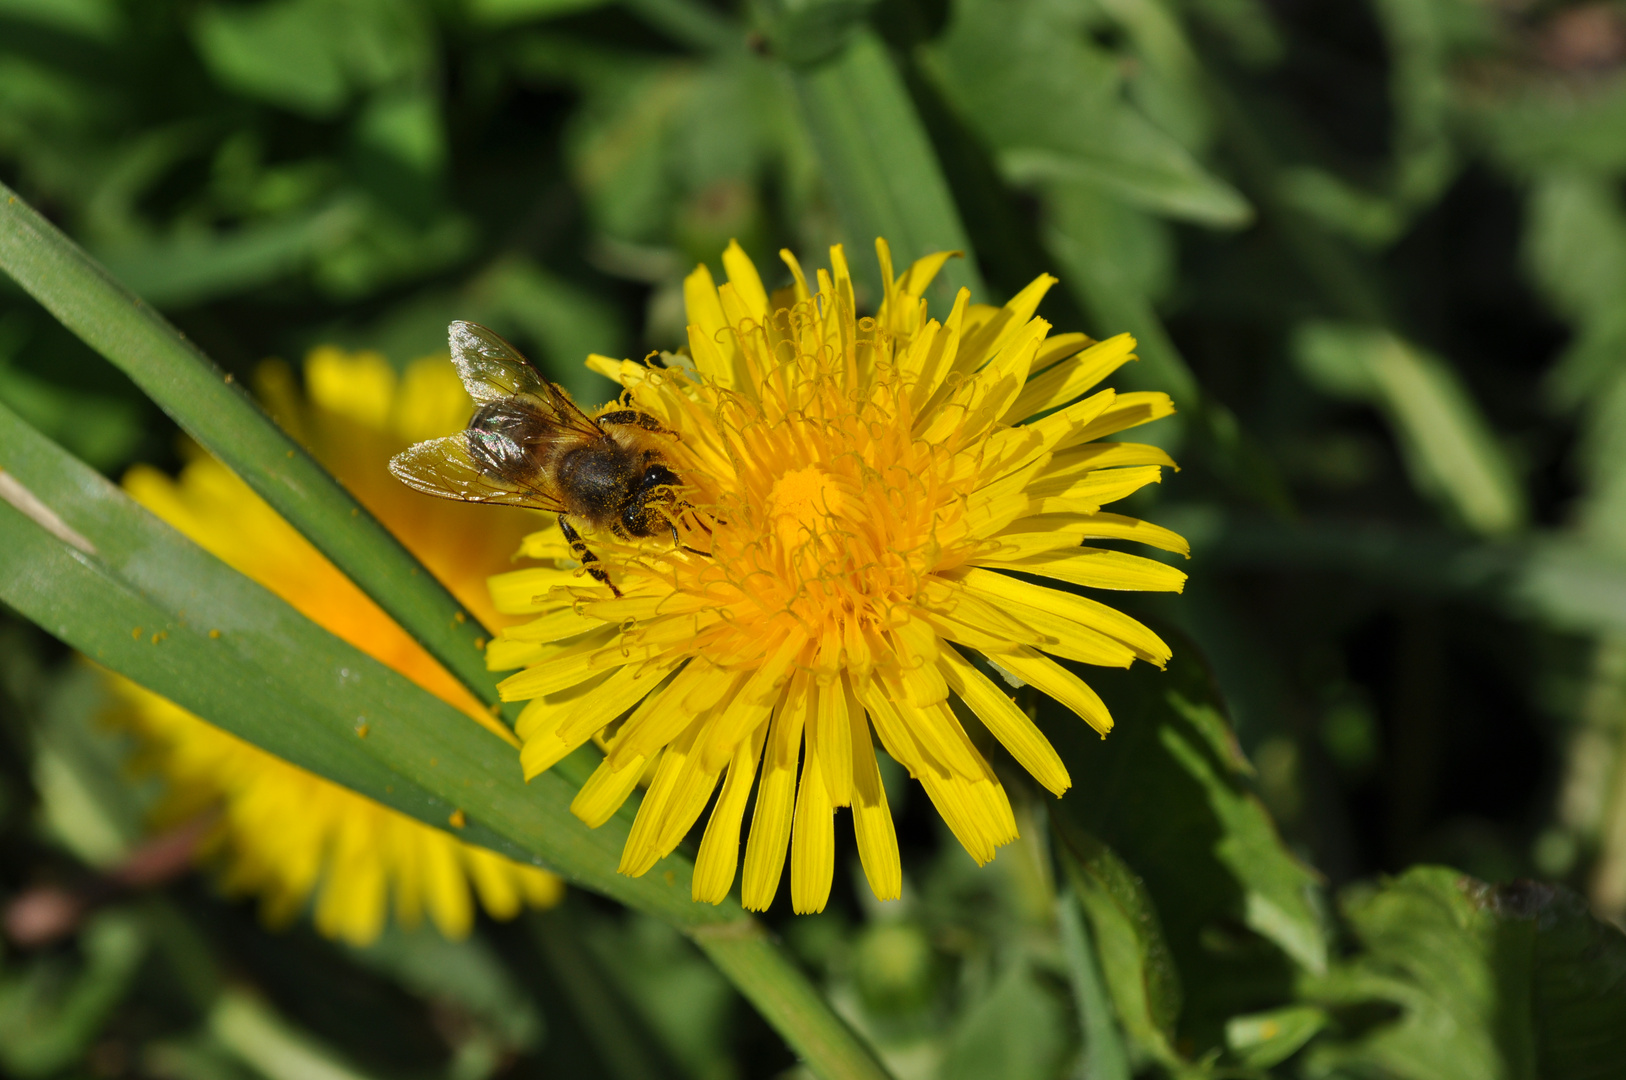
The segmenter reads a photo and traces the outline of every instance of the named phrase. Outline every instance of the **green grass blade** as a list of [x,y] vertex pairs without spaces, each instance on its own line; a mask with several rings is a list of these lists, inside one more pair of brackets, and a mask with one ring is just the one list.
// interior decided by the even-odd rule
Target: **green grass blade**
[[364,508],[301,447],[270,420],[249,396],[157,312],[119,285],[95,260],[4,186],[0,184],[0,266],[69,329],[124,372],[192,437],[243,479],[482,700],[496,703],[495,679],[486,670],[477,640],[484,632],[445,588]]
[[222,563],[140,507],[124,493],[0,406],[0,583],[0,598],[61,640],[256,746],[442,829],[459,809],[469,824],[456,835],[528,862],[540,862],[574,882],[690,933],[819,1076],[885,1077],[869,1052],[750,917],[731,901],[714,907],[689,900],[690,862],[676,855],[637,880],[614,872],[630,824],[625,814],[592,831],[568,812],[576,787],[554,771],[524,783],[513,748],[450,706],[311,622],[274,595]]
[[950,301],[959,287],[970,287],[974,299],[983,299],[984,289],[969,240],[934,151],[904,83],[880,39],[867,28],[859,28],[838,55],[810,67],[789,67],[803,116],[849,240],[849,256],[855,275],[873,275],[870,252],[875,237],[887,238],[899,269],[922,256],[940,250],[960,250],[967,258],[949,262],[938,279],[933,300]]

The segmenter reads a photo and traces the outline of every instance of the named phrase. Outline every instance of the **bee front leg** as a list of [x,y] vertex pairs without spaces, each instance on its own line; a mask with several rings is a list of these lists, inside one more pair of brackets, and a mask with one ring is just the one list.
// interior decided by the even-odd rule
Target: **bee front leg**
[[596,580],[608,587],[614,596],[618,598],[622,595],[604,569],[591,565],[598,561],[596,556],[590,551],[576,530],[569,522],[566,514],[561,513],[558,518],[561,531],[569,544],[573,553],[582,564],[587,573]]

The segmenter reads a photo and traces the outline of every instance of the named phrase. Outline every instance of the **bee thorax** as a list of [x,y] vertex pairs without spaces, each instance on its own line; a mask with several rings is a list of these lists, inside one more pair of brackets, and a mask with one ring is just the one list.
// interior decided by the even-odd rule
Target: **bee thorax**
[[606,439],[602,443],[574,448],[559,457],[555,474],[558,488],[567,503],[570,512],[597,526],[615,519],[627,502],[633,481],[636,477],[634,457],[613,441]]

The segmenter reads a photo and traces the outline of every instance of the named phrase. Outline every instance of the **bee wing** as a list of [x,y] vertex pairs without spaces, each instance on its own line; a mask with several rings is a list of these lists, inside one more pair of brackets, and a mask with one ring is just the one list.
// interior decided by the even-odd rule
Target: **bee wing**
[[522,506],[552,512],[564,512],[565,506],[542,477],[535,484],[509,484],[482,472],[469,455],[466,432],[414,444],[391,459],[389,470],[405,484],[425,494],[469,502]]
[[559,426],[590,436],[603,436],[603,430],[574,404],[560,387],[543,378],[515,348],[488,328],[465,320],[450,323],[449,340],[453,361],[470,396],[481,405],[516,396],[526,397],[536,401]]

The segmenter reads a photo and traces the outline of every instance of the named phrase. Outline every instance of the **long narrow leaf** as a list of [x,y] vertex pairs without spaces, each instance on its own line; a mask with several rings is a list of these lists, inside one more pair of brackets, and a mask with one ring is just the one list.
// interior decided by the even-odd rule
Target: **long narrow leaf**
[[460,837],[560,872],[565,878],[674,925],[695,939],[817,1073],[827,1077],[885,1077],[866,1049],[753,921],[731,902],[714,907],[689,899],[690,862],[672,855],[655,871],[635,880],[614,872],[629,823],[622,817],[590,831],[569,814],[574,785],[552,772],[523,783],[512,747],[444,702],[307,620],[274,595],[225,565],[140,507],[115,487],[0,406],[0,594],[0,598],[66,643],[257,746],[442,829],[462,810]]
[[327,472],[260,410],[249,396],[157,312],[119,285],[95,260],[0,183],[0,266],[72,332],[122,370],[191,436],[234,471],[410,633],[456,677],[488,704],[498,701],[493,677],[485,669],[478,642],[484,631],[443,586]]
[[903,82],[879,38],[868,29],[858,29],[838,55],[810,67],[789,67],[806,124],[852,246],[860,250],[852,260],[855,274],[870,273],[869,246],[877,236],[887,238],[900,267],[933,251],[952,250],[965,251],[966,259],[950,261],[937,281],[940,294],[949,300],[962,285],[971,289],[975,299],[982,299],[983,286],[965,230],[932,147]]

